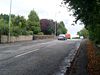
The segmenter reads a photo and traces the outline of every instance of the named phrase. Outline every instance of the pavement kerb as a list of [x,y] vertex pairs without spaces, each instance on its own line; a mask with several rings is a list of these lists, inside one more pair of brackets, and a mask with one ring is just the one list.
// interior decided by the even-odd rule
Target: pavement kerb
[[79,54],[80,50],[79,49],[81,44],[80,42],[79,48],[78,46],[77,51],[74,58],[70,63],[71,63],[71,66],[69,67],[67,67],[67,71],[66,71],[65,75],[70,75],[72,71],[73,68],[74,70],[75,61],[77,60],[75,60]]

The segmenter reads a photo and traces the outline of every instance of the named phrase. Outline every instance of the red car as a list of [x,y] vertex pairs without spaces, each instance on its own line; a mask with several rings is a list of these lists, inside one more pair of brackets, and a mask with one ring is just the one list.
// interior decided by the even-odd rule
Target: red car
[[65,38],[70,39],[71,37],[72,36],[68,33],[64,35],[67,37]]

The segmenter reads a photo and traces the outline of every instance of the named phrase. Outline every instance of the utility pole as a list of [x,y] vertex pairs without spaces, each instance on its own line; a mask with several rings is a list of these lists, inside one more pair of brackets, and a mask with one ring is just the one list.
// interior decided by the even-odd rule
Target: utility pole
[[57,28],[56,30],[57,26],[56,21],[55,22],[55,37],[57,32],[56,33]]
[[11,35],[10,30],[11,18],[11,10],[12,4],[12,0],[10,0],[10,8],[9,19],[9,29],[8,38],[8,42],[10,42],[10,33]]

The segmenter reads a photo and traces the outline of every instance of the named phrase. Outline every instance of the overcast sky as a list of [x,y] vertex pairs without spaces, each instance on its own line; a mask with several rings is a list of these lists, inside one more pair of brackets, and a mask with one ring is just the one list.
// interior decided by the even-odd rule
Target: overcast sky
[[[78,24],[74,26],[70,25],[73,23],[74,19],[74,17],[68,15],[72,13],[73,12],[68,12],[68,9],[64,7],[61,7],[60,5],[62,0],[12,0],[12,12],[10,13],[17,15],[25,16],[26,19],[28,15],[33,8],[37,13],[40,19],[51,19],[59,21],[57,22],[62,21],[64,21],[65,25],[68,30],[68,32],[72,34],[73,35],[75,35],[78,31],[84,27],[83,25],[78,25]],[[9,14],[10,4],[10,0],[0,0],[0,13]]]

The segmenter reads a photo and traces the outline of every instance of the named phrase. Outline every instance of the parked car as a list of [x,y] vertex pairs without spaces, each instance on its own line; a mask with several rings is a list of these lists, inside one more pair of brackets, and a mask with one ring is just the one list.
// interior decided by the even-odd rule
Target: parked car
[[58,36],[58,40],[66,40],[66,38],[65,34],[61,34]]

